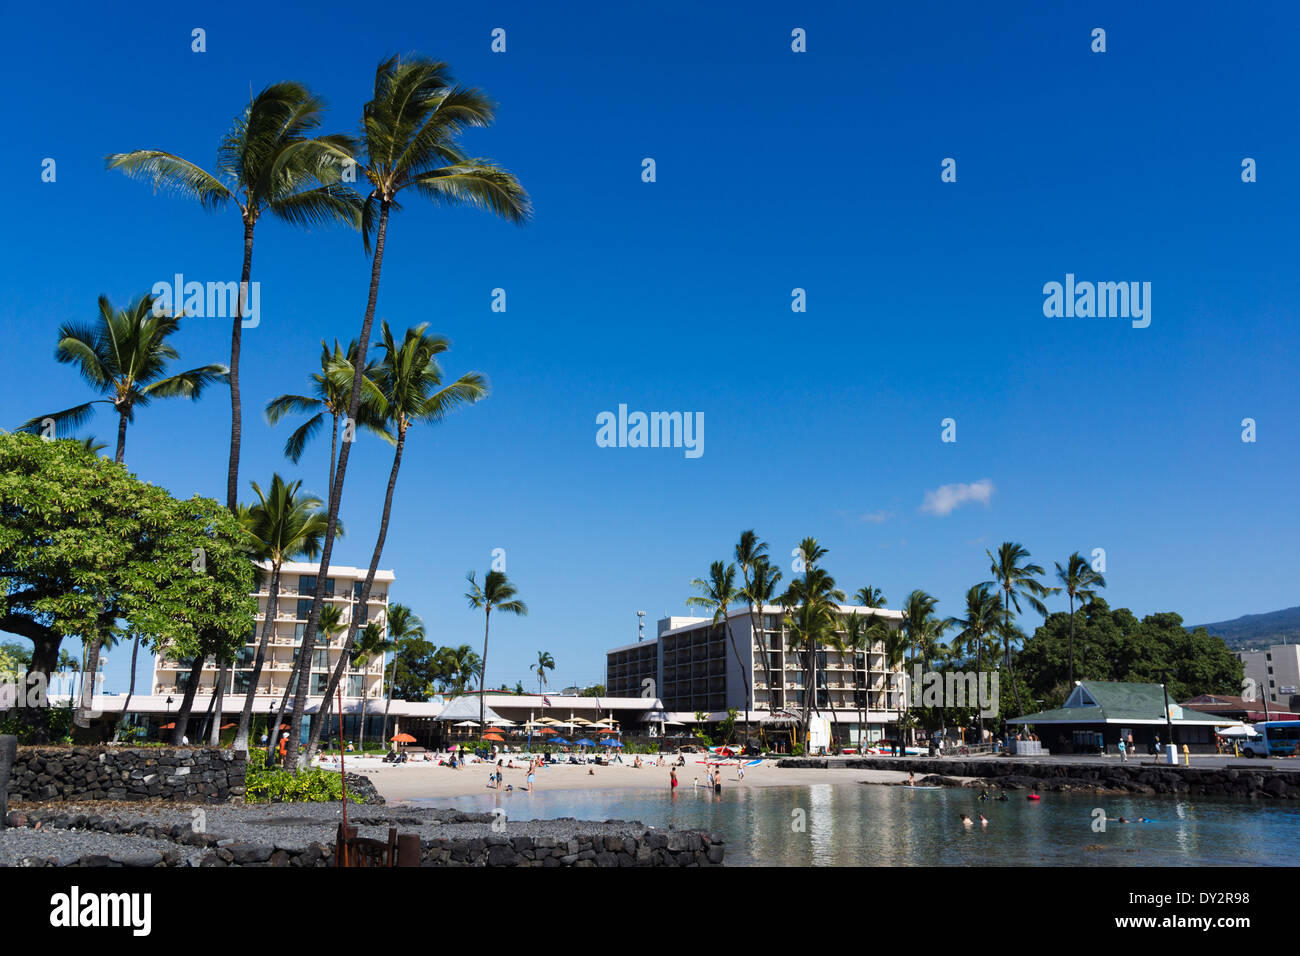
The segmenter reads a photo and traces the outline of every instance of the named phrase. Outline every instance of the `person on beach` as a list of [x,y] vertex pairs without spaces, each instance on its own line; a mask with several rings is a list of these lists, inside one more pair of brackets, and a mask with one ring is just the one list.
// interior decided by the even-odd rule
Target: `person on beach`
[[737,769],[738,771],[738,779],[743,781],[745,772],[743,765],[738,765]]
[[1120,739],[1118,743],[1118,749],[1122,762],[1127,762],[1127,747],[1124,739]]
[[914,772],[909,770],[908,781],[908,786],[910,787],[915,786]]
[[716,771],[714,777],[714,791],[716,795],[721,795],[721,790],[722,772],[720,766]]
[[678,786],[678,780],[675,768],[670,768],[670,790],[674,797]]
[[279,761],[283,767],[286,760],[289,736],[288,732],[284,732],[278,745]]
[[500,790],[503,782],[503,760],[498,759],[496,766],[496,789]]
[[714,774],[712,769],[708,768],[706,771],[706,789],[711,790],[713,789],[714,781]]
[[535,791],[535,768],[530,765],[527,776],[527,789],[528,793],[533,794]]

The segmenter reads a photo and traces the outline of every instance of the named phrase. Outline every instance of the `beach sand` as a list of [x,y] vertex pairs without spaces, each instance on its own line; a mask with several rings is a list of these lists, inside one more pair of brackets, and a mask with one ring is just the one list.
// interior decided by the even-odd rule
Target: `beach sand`
[[[351,758],[346,761],[346,770],[368,776],[381,795],[390,802],[487,793],[494,765],[483,763],[471,764],[460,770],[419,762],[394,766],[382,763],[378,758]],[[669,788],[669,766],[633,768],[630,758],[627,763],[593,767],[563,764],[542,767],[536,774],[535,788],[538,792],[555,790],[576,791]],[[737,766],[722,766],[724,791],[735,788],[755,788],[833,784],[860,785],[864,783],[894,785],[907,782],[906,771],[879,771],[841,768],[813,769],[778,768],[772,760],[745,769],[744,780],[739,779]],[[685,766],[677,768],[679,787],[690,788],[697,778],[703,786],[707,768],[696,755],[688,755]],[[504,784],[520,789],[526,788],[526,764],[515,759],[516,769],[504,768]],[[337,764],[326,764],[328,769],[337,769]]]

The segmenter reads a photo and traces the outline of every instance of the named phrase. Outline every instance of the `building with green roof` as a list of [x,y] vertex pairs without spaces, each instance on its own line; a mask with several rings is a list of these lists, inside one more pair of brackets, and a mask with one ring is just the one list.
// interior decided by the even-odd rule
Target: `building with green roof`
[[1054,753],[1117,753],[1120,740],[1131,740],[1136,754],[1154,753],[1157,747],[1168,743],[1171,728],[1174,743],[1181,749],[1185,744],[1191,752],[1215,752],[1214,733],[1216,727],[1232,723],[1223,718],[1182,707],[1167,700],[1163,685],[1154,683],[1080,681],[1061,707],[1006,720],[1021,733],[1035,732],[1046,748]]

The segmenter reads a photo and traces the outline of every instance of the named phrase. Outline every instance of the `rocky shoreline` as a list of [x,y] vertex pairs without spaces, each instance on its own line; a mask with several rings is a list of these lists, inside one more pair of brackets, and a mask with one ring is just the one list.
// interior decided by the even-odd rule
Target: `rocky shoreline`
[[1257,768],[1198,766],[1172,766],[1136,762],[1093,763],[1036,761],[1019,758],[883,758],[830,759],[822,758],[790,758],[779,761],[778,766],[796,768],[842,767],[848,770],[889,770],[924,774],[926,784],[1012,790],[1033,789],[1050,792],[1080,792],[1160,794],[1232,797],[1269,800],[1300,800],[1300,773],[1261,766]]
[[[29,807],[9,811],[6,821],[10,827],[0,842],[0,866],[127,867],[224,867],[233,866],[320,867],[333,866],[334,837],[343,812],[341,803],[204,806],[183,807],[173,803],[108,805],[98,801],[94,804]],[[696,831],[658,830],[633,821],[579,821],[571,818],[514,822],[495,814],[462,813],[456,810],[349,805],[348,822],[363,836],[386,840],[389,826],[421,836],[421,866],[721,866],[725,849],[720,837]]]

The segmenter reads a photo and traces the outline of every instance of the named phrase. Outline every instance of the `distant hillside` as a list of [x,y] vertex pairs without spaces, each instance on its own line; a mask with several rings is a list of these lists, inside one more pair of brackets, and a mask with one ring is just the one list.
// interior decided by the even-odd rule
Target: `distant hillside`
[[1202,625],[1211,635],[1221,637],[1231,650],[1252,650],[1264,648],[1272,644],[1291,643],[1300,643],[1300,606],[1266,613],[1246,615],[1232,620]]

